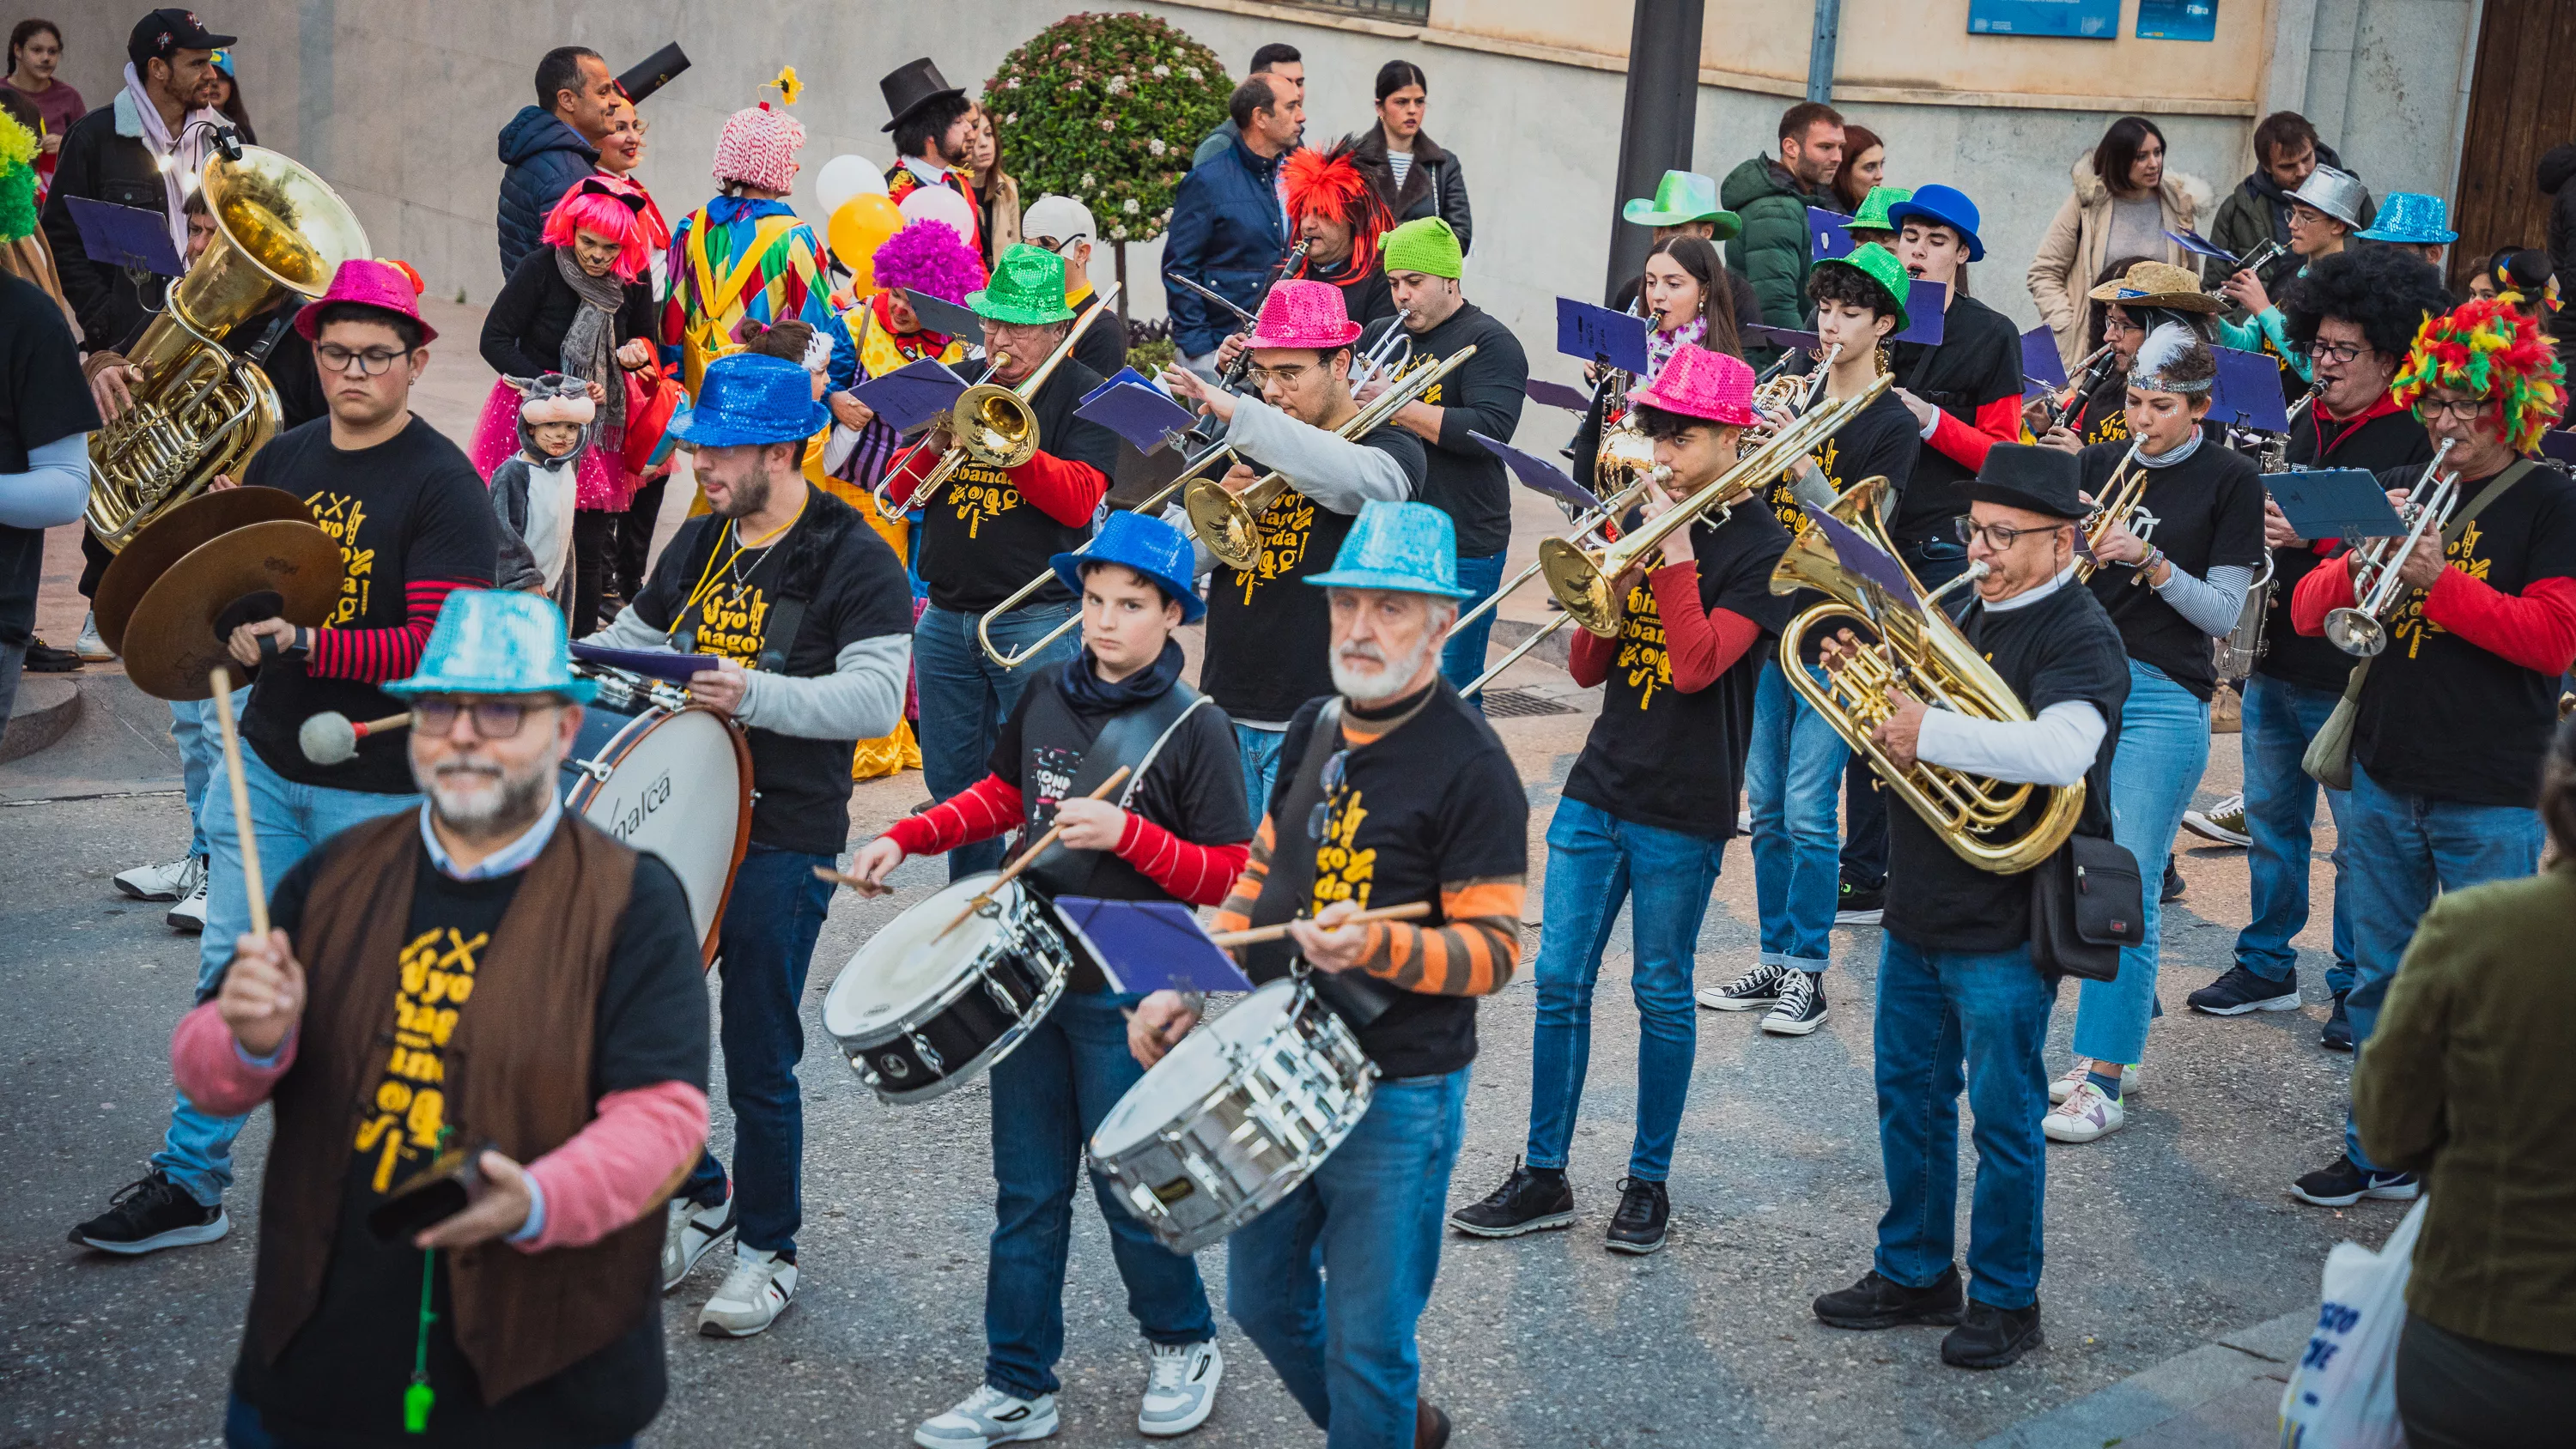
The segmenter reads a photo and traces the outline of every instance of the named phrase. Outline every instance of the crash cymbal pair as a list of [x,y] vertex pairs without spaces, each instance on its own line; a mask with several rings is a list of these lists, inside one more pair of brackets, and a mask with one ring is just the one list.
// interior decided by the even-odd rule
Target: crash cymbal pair
[[318,627],[330,617],[343,587],[343,561],[338,541],[316,524],[306,503],[287,492],[264,487],[238,487],[202,495],[166,512],[125,546],[101,579],[93,604],[100,637],[123,658],[129,679],[146,694],[172,701],[208,699],[210,672],[230,660],[226,639],[238,624],[276,616],[303,627]]

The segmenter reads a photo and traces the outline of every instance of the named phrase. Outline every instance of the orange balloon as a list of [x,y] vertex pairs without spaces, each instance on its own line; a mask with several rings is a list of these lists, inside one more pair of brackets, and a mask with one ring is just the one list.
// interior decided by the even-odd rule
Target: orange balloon
[[852,288],[855,295],[864,296],[876,290],[873,274],[873,254],[906,223],[898,205],[883,195],[862,194],[844,203],[829,219],[827,241],[836,259],[853,274]]

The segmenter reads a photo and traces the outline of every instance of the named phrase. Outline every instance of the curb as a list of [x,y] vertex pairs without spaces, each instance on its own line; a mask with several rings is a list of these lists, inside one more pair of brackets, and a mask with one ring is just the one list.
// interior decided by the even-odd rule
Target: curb
[[0,764],[29,756],[57,742],[70,731],[82,712],[81,690],[73,679],[57,675],[22,675],[11,712],[0,732]]
[[2262,1382],[2280,1382],[2299,1356],[2316,1316],[2313,1309],[2301,1309],[2219,1338],[1976,1443],[1973,1449],[2062,1449],[2071,1445],[2098,1445],[2135,1437]]

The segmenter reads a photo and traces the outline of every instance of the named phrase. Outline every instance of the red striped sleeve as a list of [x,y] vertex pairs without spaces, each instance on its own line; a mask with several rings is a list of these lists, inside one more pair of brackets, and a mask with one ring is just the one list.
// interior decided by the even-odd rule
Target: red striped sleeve
[[488,587],[482,580],[414,580],[406,586],[406,622],[393,628],[354,630],[325,627],[314,631],[306,672],[311,676],[380,684],[415,674],[424,648],[446,598],[457,589]]
[[1178,900],[1194,906],[1223,904],[1249,857],[1250,842],[1208,846],[1184,840],[1131,810],[1115,853]]
[[934,807],[899,821],[883,833],[911,856],[944,853],[962,845],[1003,835],[1022,821],[1025,800],[1019,787],[994,774],[988,774],[983,780]]

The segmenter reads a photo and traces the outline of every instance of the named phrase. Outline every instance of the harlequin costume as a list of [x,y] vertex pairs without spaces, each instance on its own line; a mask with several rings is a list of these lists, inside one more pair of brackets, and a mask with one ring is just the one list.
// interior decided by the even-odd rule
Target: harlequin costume
[[[671,289],[663,321],[664,341],[681,349],[684,385],[694,398],[709,360],[733,350],[732,333],[745,319],[764,324],[796,317],[825,332],[833,324],[822,242],[785,201],[720,194],[682,219],[674,229],[669,262]],[[713,174],[720,186],[741,182],[784,193],[791,187],[798,168],[794,155],[807,138],[803,125],[765,101],[729,116],[718,143]],[[845,362],[831,380],[831,390],[845,390],[851,379]]]

